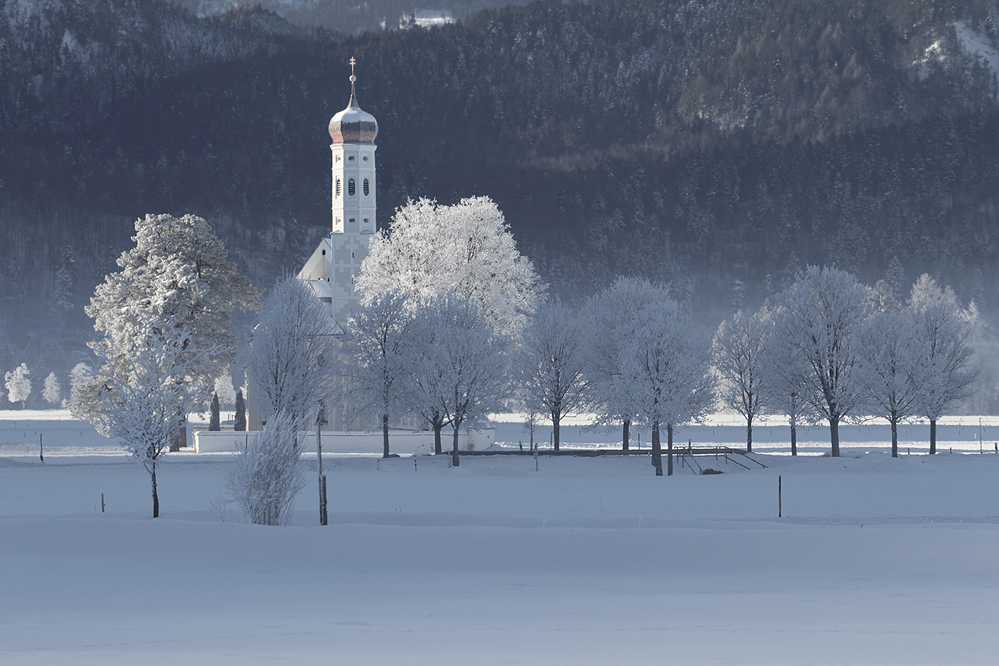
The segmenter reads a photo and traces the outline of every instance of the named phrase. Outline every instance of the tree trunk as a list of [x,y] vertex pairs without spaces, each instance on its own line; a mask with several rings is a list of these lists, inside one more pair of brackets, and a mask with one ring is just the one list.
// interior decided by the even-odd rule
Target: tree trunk
[[630,419],[624,419],[623,422],[622,451],[629,451],[630,433],[630,427],[631,423]]
[[157,490],[157,486],[155,465],[155,461],[153,461],[150,469],[153,506],[153,518],[158,518],[159,514],[159,504]]
[[797,456],[796,439],[796,426],[792,424],[790,427],[791,439],[791,456]]
[[673,431],[672,424],[668,424],[667,427],[667,472],[668,476],[672,476],[673,472]]
[[830,417],[829,420],[831,444],[831,457],[840,457],[839,436],[838,430],[839,420],[839,416],[834,417]]
[[459,427],[461,426],[455,425],[453,435],[452,458],[452,467],[459,467]]
[[892,458],[898,458],[897,426],[897,418],[893,417],[890,423],[891,427],[892,445]]
[[936,419],[930,418],[930,447],[929,452],[931,455],[936,453]]
[[389,430],[388,421],[389,417],[387,413],[384,413],[382,419],[383,441],[383,458],[388,458],[390,450],[389,447]]
[[553,439],[554,449],[557,453],[560,448],[560,413],[554,410],[552,414],[553,432]]
[[655,472],[656,476],[663,476],[662,465],[662,460],[660,436],[660,431],[658,422],[654,422],[652,428],[652,461],[655,468]]
[[435,455],[440,455],[442,452],[442,446],[441,435],[443,423],[441,420],[437,419],[432,422],[435,438],[434,447],[435,445]]
[[752,453],[752,416],[747,416],[747,453]]

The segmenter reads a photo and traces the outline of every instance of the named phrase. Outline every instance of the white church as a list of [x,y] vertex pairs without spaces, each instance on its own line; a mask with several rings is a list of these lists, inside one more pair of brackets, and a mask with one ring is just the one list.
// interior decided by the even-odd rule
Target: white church
[[[362,110],[357,102],[355,60],[351,58],[351,95],[347,107],[333,116],[328,127],[331,139],[332,165],[332,233],[323,239],[296,276],[308,283],[318,298],[328,306],[338,332],[343,332],[350,317],[360,304],[354,285],[376,230],[376,185],[375,142],[379,127],[374,116]],[[328,410],[330,432],[323,428],[323,449],[333,452],[382,452],[381,432],[358,432],[360,421],[336,408]],[[239,450],[245,443],[246,433],[220,432],[195,432],[195,451],[222,451]],[[433,433],[404,431],[391,433],[392,452],[405,453],[433,451]],[[459,440],[460,449],[484,448],[492,444],[494,433],[490,430],[463,432]],[[261,415],[250,407],[247,414],[249,431],[261,429]],[[306,450],[315,450],[315,434],[311,433],[312,441],[305,443]]]

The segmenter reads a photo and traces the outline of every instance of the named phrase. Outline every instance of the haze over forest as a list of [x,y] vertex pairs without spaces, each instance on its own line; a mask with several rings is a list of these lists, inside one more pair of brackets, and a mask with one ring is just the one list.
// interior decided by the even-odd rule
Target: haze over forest
[[358,60],[360,104],[378,119],[379,228],[410,198],[429,197],[448,204],[474,194],[493,197],[551,291],[575,302],[624,274],[671,282],[706,333],[739,307],[755,308],[808,264],[835,264],[870,284],[885,278],[901,298],[922,272],[955,289],[963,302],[974,299],[989,323],[999,322],[999,82],[999,1],[707,0],[598,0],[588,3],[546,1],[473,13],[476,3],[443,4],[465,19],[442,28],[368,32],[383,18],[390,27],[407,8],[391,0],[366,3],[363,17],[331,2],[287,4],[287,18],[255,5],[215,14],[204,1],[200,17],[166,0],[0,0],[0,370],[26,362],[37,385],[51,370],[65,378],[94,332],[82,309],[130,241],[135,219],[149,213],[194,213],[207,219],[246,275],[261,289],[298,268],[330,226],[329,117],[347,104],[350,56]]

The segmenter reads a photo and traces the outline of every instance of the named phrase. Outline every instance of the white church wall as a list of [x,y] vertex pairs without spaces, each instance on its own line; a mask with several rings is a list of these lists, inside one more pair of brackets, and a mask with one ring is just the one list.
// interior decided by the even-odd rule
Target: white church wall
[[[324,430],[322,434],[323,453],[356,453],[381,455],[383,445],[382,432],[344,432]],[[252,431],[244,432],[222,431],[195,431],[194,436],[194,449],[196,453],[233,452],[241,451],[257,433]],[[434,445],[434,432],[390,432],[390,451],[398,454],[432,453]],[[495,443],[495,428],[459,432],[459,449],[464,451],[483,450]],[[315,453],[316,449],[316,437],[314,431],[299,434],[303,445],[303,451]],[[447,451],[451,450],[452,432],[445,430],[442,434],[442,446]]]

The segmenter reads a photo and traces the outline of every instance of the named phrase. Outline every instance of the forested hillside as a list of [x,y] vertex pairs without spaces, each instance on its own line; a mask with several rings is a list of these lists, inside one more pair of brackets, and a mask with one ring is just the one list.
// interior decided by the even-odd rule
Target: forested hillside
[[556,293],[573,300],[604,286],[618,273],[670,280],[704,326],[712,327],[737,306],[758,304],[807,263],[836,263],[870,282],[886,278],[900,292],[925,271],[995,315],[999,282],[999,112],[995,71],[999,21],[998,2],[795,0],[541,2],[485,12],[444,28],[349,35],[290,24],[258,6],[200,19],[173,4],[148,0],[0,1],[0,369],[26,361],[34,373],[65,372],[91,332],[82,307],[129,241],[134,219],[149,212],[196,213],[208,219],[245,272],[261,287],[298,266],[329,226],[328,118],[347,104],[350,56],[357,57],[360,103],[379,120],[379,226],[408,198],[428,196],[449,204],[464,196],[489,195],[500,205],[524,250]]

